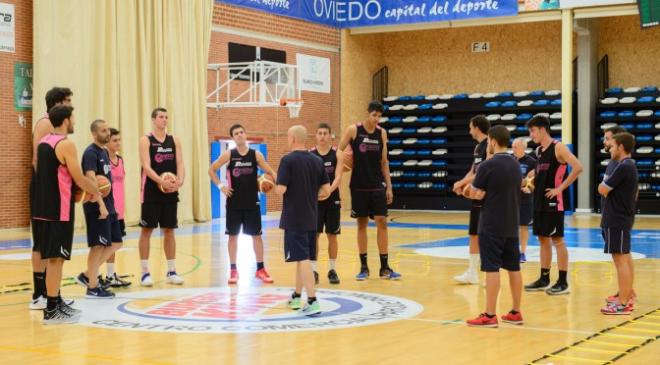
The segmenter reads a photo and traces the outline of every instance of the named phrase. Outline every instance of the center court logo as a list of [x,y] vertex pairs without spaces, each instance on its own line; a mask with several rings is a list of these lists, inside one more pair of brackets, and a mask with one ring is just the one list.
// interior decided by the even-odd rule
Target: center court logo
[[286,307],[292,288],[251,288],[246,291],[227,288],[204,288],[174,289],[127,293],[112,301],[83,300],[75,304],[84,311],[78,325],[125,330],[179,333],[261,333],[324,330],[380,324],[414,317],[424,309],[420,304],[406,299],[379,294],[340,290],[317,290],[317,296],[321,302],[323,313],[315,317],[302,316]]

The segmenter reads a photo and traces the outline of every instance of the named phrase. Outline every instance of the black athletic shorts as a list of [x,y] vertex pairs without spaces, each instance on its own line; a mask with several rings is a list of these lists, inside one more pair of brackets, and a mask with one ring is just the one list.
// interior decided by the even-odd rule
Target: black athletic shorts
[[318,204],[318,218],[317,231],[319,234],[324,232],[325,228],[325,233],[337,235],[341,233],[340,220],[340,205],[333,203],[324,203]]
[[546,237],[564,237],[564,212],[551,212],[535,211],[533,218],[533,233],[535,236]]
[[316,238],[317,232],[313,231],[295,231],[285,230],[284,235],[284,246],[285,262],[294,262],[308,260],[316,257]]
[[169,228],[171,229],[178,228],[177,214],[178,202],[146,202],[141,204],[141,215],[140,226],[146,228]]
[[479,220],[481,211],[481,206],[478,206],[472,205],[470,210],[469,225],[469,235],[477,235],[478,233]]
[[100,246],[108,246],[114,243],[123,243],[121,227],[116,214],[111,214],[105,219],[99,219],[97,211],[89,213],[85,212],[85,217],[87,228],[87,239],[88,247]]
[[611,254],[629,254],[631,250],[631,230],[618,228],[602,227],[602,236],[604,240],[604,253]]
[[124,237],[127,235],[126,230],[126,228],[124,219],[121,219],[117,222],[119,222],[119,224],[121,232],[121,236]]
[[352,218],[357,218],[379,216],[387,216],[388,214],[386,192],[385,190],[365,191],[351,189],[352,206],[351,215]]
[[479,233],[479,245],[481,264],[481,271],[486,272],[497,272],[502,268],[508,271],[520,271],[520,260],[519,241],[518,237],[501,237],[487,233]]
[[533,209],[533,205],[529,204],[525,204],[527,205],[521,205],[519,210],[520,226],[528,226],[532,224],[533,222],[533,217],[534,213]]
[[240,234],[242,225],[243,234],[251,236],[257,236],[262,235],[262,230],[261,213],[259,209],[247,210],[234,210],[228,209],[226,215],[226,229],[225,234],[234,236]]
[[47,221],[34,219],[32,222],[33,237],[35,241],[34,246],[39,247],[42,259],[57,258],[62,258],[69,261],[71,257],[74,229],[74,224],[73,220],[69,221]]

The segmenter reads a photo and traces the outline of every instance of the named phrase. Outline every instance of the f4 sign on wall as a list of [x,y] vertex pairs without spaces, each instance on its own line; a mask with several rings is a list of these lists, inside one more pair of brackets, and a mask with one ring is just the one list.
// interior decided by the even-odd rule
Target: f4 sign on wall
[[473,42],[471,47],[471,51],[474,53],[480,53],[489,52],[490,50],[490,43],[488,42]]
[[328,58],[312,56],[298,53],[296,56],[296,61],[298,68],[298,72],[301,90],[306,91],[310,91],[324,93],[330,93],[330,61]]

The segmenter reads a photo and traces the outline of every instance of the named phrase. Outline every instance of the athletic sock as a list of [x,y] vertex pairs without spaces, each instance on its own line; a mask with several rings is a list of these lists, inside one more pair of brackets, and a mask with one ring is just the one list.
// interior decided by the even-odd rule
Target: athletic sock
[[148,263],[148,259],[146,260],[140,260],[141,269],[142,273],[147,273],[149,272]]
[[361,254],[363,253],[359,254],[360,262],[361,263],[361,267],[367,267],[367,253]]
[[264,263],[262,262],[257,262],[257,270],[261,270],[264,269]]
[[230,264],[230,269],[233,270],[237,270],[237,264]]
[[381,270],[390,268],[389,267],[388,262],[388,254],[381,254],[379,255],[380,259]]
[[47,299],[47,310],[50,311],[54,310],[57,307],[58,297],[52,297],[48,296]]
[[311,263],[312,270],[316,272],[317,270],[317,262],[316,260],[312,260]]
[[550,269],[541,268],[541,274],[540,278],[542,281],[549,282],[550,278]]
[[317,300],[316,297],[308,297],[308,304],[312,304]]
[[486,311],[485,315],[489,318],[493,318],[497,315],[494,314],[490,315],[492,314],[488,314]]
[[175,266],[175,259],[171,259],[173,260],[167,260],[168,272],[174,272],[176,271]]
[[291,297],[293,299],[302,297],[301,296],[301,294],[294,291]]
[[329,269],[332,270],[336,270],[336,259],[329,259]]
[[471,274],[477,274],[478,270],[480,255],[478,254],[470,254],[468,272]]
[[114,276],[115,272],[115,270],[114,263],[106,263],[107,273],[107,277],[113,278],[112,277]]
[[564,271],[560,270],[559,273],[558,283],[562,284],[567,285],[567,271]]
[[33,272],[33,280],[34,290],[33,299],[35,299],[39,297],[40,296],[46,296],[45,279],[45,272]]
[[510,312],[511,314],[515,314],[513,315],[520,313],[517,311],[512,309]]

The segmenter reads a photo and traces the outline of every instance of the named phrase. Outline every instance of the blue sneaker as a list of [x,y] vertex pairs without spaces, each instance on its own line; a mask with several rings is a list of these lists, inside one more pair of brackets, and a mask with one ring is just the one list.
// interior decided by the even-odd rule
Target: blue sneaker
[[356,280],[359,281],[364,281],[368,279],[370,274],[368,267],[362,267],[360,271],[356,276]]
[[402,276],[401,274],[394,271],[390,268],[380,269],[380,277],[381,279],[394,280],[400,280]]
[[524,263],[527,262],[525,253],[521,253],[520,256],[520,263]]
[[86,298],[95,299],[112,299],[116,296],[115,295],[114,293],[105,289],[99,285],[95,288],[94,289],[90,289],[88,288],[86,292]]

